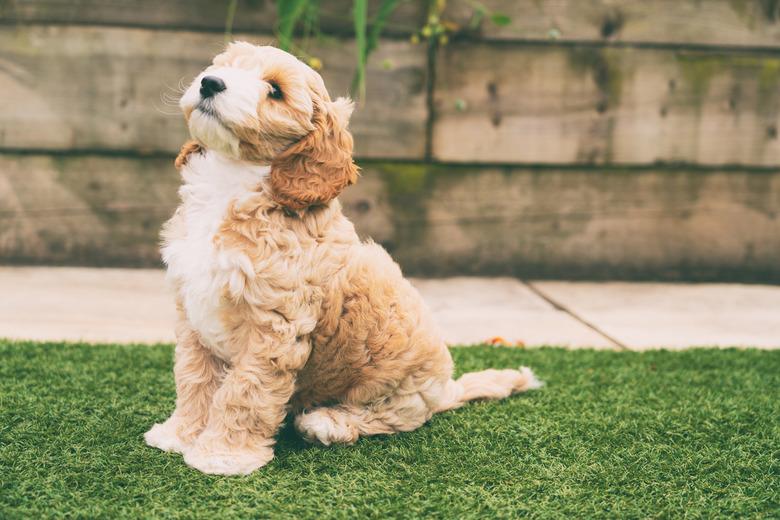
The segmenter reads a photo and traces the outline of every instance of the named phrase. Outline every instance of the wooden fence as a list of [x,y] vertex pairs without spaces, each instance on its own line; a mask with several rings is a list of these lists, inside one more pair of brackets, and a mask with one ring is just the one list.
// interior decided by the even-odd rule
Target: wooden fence
[[[395,14],[369,67],[367,100],[354,116],[352,126],[364,177],[341,198],[361,233],[383,243],[409,273],[439,275],[460,273],[507,274],[535,277],[693,279],[780,281],[780,2],[767,0],[484,0],[485,5],[512,18],[508,26],[482,25],[458,34],[432,52],[408,36],[426,22],[426,2],[405,2]],[[180,114],[166,101],[222,48],[226,2],[207,0],[0,0],[0,260],[9,263],[57,263],[99,265],[158,265],[157,233],[175,206],[178,178],[170,160],[187,135]],[[333,94],[345,94],[351,81],[354,56],[348,0],[322,0],[322,31],[329,36],[315,46],[327,85]],[[271,2],[240,0],[235,24],[236,38],[271,43],[275,8]],[[465,0],[450,0],[442,18],[468,27],[474,4]]]

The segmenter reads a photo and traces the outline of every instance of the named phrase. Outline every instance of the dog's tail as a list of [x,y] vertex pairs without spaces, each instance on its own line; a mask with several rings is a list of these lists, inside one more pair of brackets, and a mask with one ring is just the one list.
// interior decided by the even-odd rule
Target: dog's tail
[[492,369],[464,374],[459,379],[448,381],[443,397],[435,412],[439,412],[458,408],[470,400],[484,399],[502,399],[514,394],[540,388],[543,384],[528,367],[520,367],[520,370],[508,369],[498,370]]

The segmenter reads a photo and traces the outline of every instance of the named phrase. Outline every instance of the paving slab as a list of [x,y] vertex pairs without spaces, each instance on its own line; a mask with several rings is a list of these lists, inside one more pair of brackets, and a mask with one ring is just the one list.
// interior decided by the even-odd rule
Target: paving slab
[[624,282],[598,283],[549,281],[531,283],[538,291],[632,350],[641,350],[650,348],[723,347],[755,347],[771,349],[780,348],[780,286],[725,284],[630,283]]
[[71,268],[28,268],[2,267],[0,271],[0,337],[23,339],[62,341],[114,342],[119,343],[139,342],[143,343],[170,342],[174,340],[173,324],[176,316],[173,295],[169,292],[162,270]]
[[528,346],[548,345],[578,347],[613,348],[614,344],[567,314],[557,309],[518,280],[511,278],[491,278],[458,277],[441,279],[412,279],[413,284],[418,288],[431,309],[447,343],[465,345],[484,342],[493,337],[500,337],[511,343],[519,341]]
[[[161,270],[27,267],[0,267],[0,337],[60,341],[64,340],[98,342],[173,342],[174,300]],[[460,345],[479,343],[494,337],[501,337],[510,342],[521,341],[529,346],[541,345],[584,346],[610,348],[611,343],[565,313],[558,310],[535,294],[519,281],[509,278],[453,278],[432,280],[413,280],[433,311],[447,343]]]

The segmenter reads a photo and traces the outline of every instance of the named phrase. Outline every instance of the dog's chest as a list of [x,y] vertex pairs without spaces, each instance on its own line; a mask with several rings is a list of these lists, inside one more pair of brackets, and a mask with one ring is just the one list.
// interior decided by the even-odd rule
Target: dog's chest
[[212,154],[201,157],[193,157],[183,170],[184,183],[180,190],[182,204],[165,232],[162,254],[168,270],[168,276],[178,289],[181,302],[190,325],[197,331],[205,344],[217,355],[226,360],[231,357],[228,335],[222,317],[227,289],[234,280],[240,265],[246,266],[248,259],[242,252],[222,249],[215,245],[215,238],[231,204],[253,193],[267,171],[265,167],[246,167]]

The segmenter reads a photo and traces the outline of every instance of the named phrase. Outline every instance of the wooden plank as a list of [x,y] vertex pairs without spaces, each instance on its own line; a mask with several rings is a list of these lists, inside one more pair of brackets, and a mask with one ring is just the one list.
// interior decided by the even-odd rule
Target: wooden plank
[[[436,276],[463,274],[559,278],[609,278],[780,282],[780,172],[752,173],[734,170],[707,172],[683,170],[596,170],[433,166],[421,164],[364,163],[364,176],[341,196],[342,203],[361,235],[373,237],[391,252],[408,274]],[[158,265],[157,233],[161,224],[174,211],[178,178],[167,159],[84,156],[48,156],[0,154],[0,262],[98,265]]]
[[[224,31],[229,1],[223,0],[0,0],[0,20],[13,23],[60,24],[85,24],[185,29],[215,31]],[[238,0],[233,26],[233,31],[249,33],[270,33],[276,28],[276,5],[270,0]],[[353,24],[348,14],[352,8],[353,0],[324,0],[319,4],[320,18],[320,29],[327,34],[353,34]],[[424,2],[410,1],[401,1],[385,27],[385,34],[406,35],[421,27],[427,12]],[[369,20],[375,14],[381,2],[377,0],[370,0],[369,5]]]
[[433,157],[446,161],[500,163],[613,163],[654,164],[660,162],[681,162],[714,165],[736,164],[764,166],[780,166],[780,56],[774,54],[734,53],[674,50],[478,43],[447,45],[437,57]]
[[[176,151],[186,137],[185,126],[177,107],[165,103],[161,96],[176,97],[180,82],[189,82],[223,46],[222,37],[216,34],[181,31],[67,26],[0,26],[0,48],[4,49],[0,69],[0,149],[66,150],[71,149],[136,151],[147,153]],[[382,44],[371,60],[368,75],[368,100],[356,112],[352,124],[358,154],[365,157],[400,158],[422,158],[425,148],[427,58],[424,50],[409,43],[388,41]],[[332,95],[348,94],[354,68],[354,45],[352,41],[332,39],[318,48],[318,55],[324,63],[323,75]],[[246,37],[251,41],[263,43],[264,39]]]
[[172,214],[176,206],[179,178],[170,159],[145,158],[139,159],[86,156],[64,157],[10,154],[0,156],[0,257],[5,262],[38,263],[59,263],[85,265],[155,265],[159,263],[158,237],[161,224]]
[[346,210],[363,234],[373,236],[388,249],[408,274],[435,276],[462,275],[511,275],[529,278],[630,279],[780,281],[780,172],[758,174],[738,171],[703,172],[687,170],[579,170],[378,164],[366,165],[363,180],[341,197]]
[[780,47],[780,6],[777,2],[761,0],[543,0],[485,0],[481,2],[489,11],[505,14],[512,20],[508,25],[498,26],[485,17],[476,28],[470,27],[474,21],[475,3],[468,0],[450,0],[443,17],[461,26],[464,32],[474,37],[491,40],[620,42],[633,43],[771,47]]

